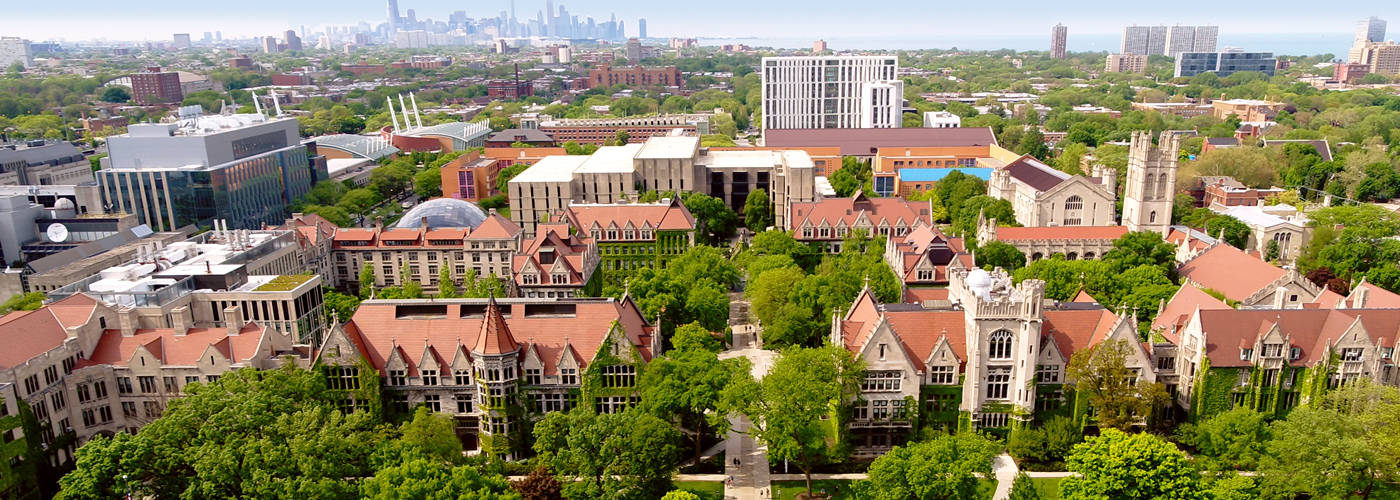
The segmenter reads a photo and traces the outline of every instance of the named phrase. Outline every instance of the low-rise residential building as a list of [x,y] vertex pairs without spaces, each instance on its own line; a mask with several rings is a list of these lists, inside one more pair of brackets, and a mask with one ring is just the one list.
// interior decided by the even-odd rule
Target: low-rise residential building
[[663,199],[656,203],[572,204],[557,218],[555,222],[567,222],[577,234],[587,234],[596,242],[602,271],[629,271],[642,268],[662,268],[672,258],[684,253],[695,244],[696,220],[686,207],[677,199]]
[[661,352],[661,336],[628,296],[621,299],[473,299],[366,301],[343,328],[334,328],[318,354],[317,364],[327,367],[331,388],[347,389],[347,408],[366,403],[353,400],[353,389],[359,389],[361,370],[374,370],[393,409],[405,412],[419,405],[453,417],[455,431],[466,449],[506,458],[526,455],[530,423],[550,412],[568,410],[578,405],[588,405],[602,413],[619,412],[638,404],[637,382],[647,362]]
[[886,239],[885,261],[906,287],[923,287],[949,284],[949,275],[957,269],[971,269],[976,267],[972,255],[967,253],[963,239],[946,236],[935,227],[925,224],[920,221],[904,237],[890,237]]
[[927,202],[912,202],[899,198],[869,197],[859,191],[849,198],[828,198],[811,202],[793,203],[791,210],[791,231],[796,241],[810,245],[823,252],[837,253],[841,251],[843,240],[859,230],[871,237],[883,236],[893,238],[902,238],[918,225],[933,226],[931,207]]
[[1144,73],[1146,69],[1148,60],[1148,56],[1144,54],[1107,54],[1104,71],[1110,73]]
[[596,272],[600,262],[598,245],[593,237],[573,233],[567,223],[546,223],[539,226],[533,239],[524,243],[519,253],[513,257],[514,284],[519,296],[529,298],[569,298],[596,295],[602,288]]

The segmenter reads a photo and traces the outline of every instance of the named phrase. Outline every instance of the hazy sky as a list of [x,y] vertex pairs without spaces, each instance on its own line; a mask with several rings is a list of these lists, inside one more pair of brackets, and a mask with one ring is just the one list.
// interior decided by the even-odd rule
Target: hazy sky
[[[964,36],[985,38],[1000,35],[1045,35],[1056,21],[1068,25],[1071,35],[1119,33],[1126,24],[1219,24],[1223,33],[1341,33],[1353,31],[1357,21],[1373,14],[1392,21],[1391,33],[1400,32],[1400,2],[1385,0],[1345,0],[1338,2],[1275,0],[1266,3],[1186,0],[1166,4],[1095,0],[1048,2],[1042,0],[952,1],[889,0],[860,2],[821,0],[720,0],[672,2],[633,0],[563,0],[571,14],[603,20],[613,12],[626,22],[629,34],[635,34],[637,17],[648,18],[649,36],[740,36],[830,38],[876,36]],[[351,24],[364,20],[376,25],[386,19],[385,0],[244,0],[209,2],[184,0],[67,0],[60,9],[45,10],[33,2],[25,9],[7,9],[0,21],[0,35],[25,37],[33,40],[130,39],[169,40],[172,33],[189,32],[197,39],[206,31],[222,31],[226,37],[269,34],[304,24],[310,32],[321,26]],[[509,0],[400,0],[400,9],[415,8],[418,18],[446,19],[452,10],[465,10],[469,17],[490,17],[509,8]],[[529,19],[544,8],[544,0],[517,0],[516,10],[518,18]],[[1171,5],[1155,13],[1128,5]]]

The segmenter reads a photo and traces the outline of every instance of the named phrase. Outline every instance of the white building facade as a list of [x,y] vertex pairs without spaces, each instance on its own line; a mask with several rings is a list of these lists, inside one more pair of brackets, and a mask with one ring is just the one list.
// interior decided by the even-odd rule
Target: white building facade
[[792,57],[765,57],[762,61],[762,129],[865,128],[896,128],[901,126],[903,83],[897,78],[898,62],[895,56],[796,56]]

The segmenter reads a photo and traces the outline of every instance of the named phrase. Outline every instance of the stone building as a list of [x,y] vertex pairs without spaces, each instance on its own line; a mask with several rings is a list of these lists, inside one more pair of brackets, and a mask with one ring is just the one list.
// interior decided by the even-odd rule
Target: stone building
[[[460,283],[471,273],[478,277],[495,276],[509,280],[512,275],[511,259],[522,248],[521,228],[493,210],[483,214],[472,205],[473,217],[467,218],[460,212],[451,212],[446,219],[419,217],[415,220],[406,218],[396,228],[342,228],[337,230],[332,245],[332,284],[337,288],[356,290],[365,284],[359,282],[359,274],[367,264],[375,275],[374,287],[401,286],[407,279],[417,281],[424,290],[437,291],[442,270],[447,270],[454,281]],[[437,199],[418,206],[415,210],[435,202],[471,205],[461,200]],[[407,224],[415,227],[401,227]]]
[[549,223],[540,225],[533,240],[526,241],[520,252],[513,257],[514,284],[519,296],[530,298],[564,298],[595,295],[601,291],[601,284],[596,273],[600,265],[599,246],[593,237],[572,233],[567,223]]
[[1135,131],[1132,135],[1127,176],[1124,188],[1123,224],[1131,231],[1150,231],[1165,235],[1171,223],[1181,136],[1165,132],[1161,135],[1158,146],[1153,146],[1150,134],[1145,131]]
[[1051,226],[1102,226],[1115,225],[1116,173],[1113,169],[1095,169],[1091,177],[1073,176],[1057,170],[1028,154],[993,170],[988,185],[988,195],[1009,201],[1012,205],[1018,223],[1028,227]]
[[661,268],[672,258],[685,252],[695,244],[696,220],[678,199],[663,199],[656,203],[584,204],[571,204],[556,220],[569,223],[577,234],[586,234],[597,243],[601,271],[629,271],[642,268]]

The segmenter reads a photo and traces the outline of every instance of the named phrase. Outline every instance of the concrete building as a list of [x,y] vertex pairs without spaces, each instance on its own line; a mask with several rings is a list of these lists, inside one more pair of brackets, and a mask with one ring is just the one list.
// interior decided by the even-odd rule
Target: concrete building
[[793,56],[789,57],[764,57],[761,62],[762,92],[762,127],[765,131],[776,129],[859,128],[881,127],[896,128],[901,126],[903,83],[898,78],[898,61],[894,56]]
[[1400,45],[1394,42],[1368,43],[1362,47],[1362,63],[1367,65],[1370,73],[1374,73],[1389,76],[1400,74]]
[[1165,53],[1167,26],[1142,26],[1132,25],[1124,28],[1119,52],[1123,54],[1144,55],[1161,55]]
[[158,67],[148,67],[145,71],[129,74],[132,89],[131,93],[132,101],[139,105],[176,104],[182,102],[184,95],[178,72],[168,71],[163,71]]
[[535,225],[572,203],[619,203],[644,190],[665,191],[696,191],[720,198],[737,211],[741,211],[749,192],[764,188],[773,202],[778,227],[785,227],[786,216],[790,203],[815,200],[815,180],[811,158],[804,151],[786,150],[717,151],[699,147],[698,137],[653,137],[644,144],[603,147],[590,156],[555,156],[546,158],[510,180],[511,217],[524,228],[527,234],[533,234]]
[[1119,52],[1123,54],[1146,55],[1164,55],[1175,57],[1184,52],[1215,52],[1217,48],[1218,34],[1219,30],[1218,26],[1134,26],[1125,27]]
[[1107,54],[1104,72],[1129,73],[1136,73],[1140,74],[1145,72],[1149,56],[1140,54]]
[[630,38],[625,45],[625,56],[628,61],[635,64],[640,62],[643,57],[643,49],[640,40],[637,38]]
[[340,228],[334,234],[330,260],[332,264],[331,285],[344,290],[358,290],[366,284],[359,282],[359,274],[366,265],[371,268],[375,277],[374,287],[402,286],[405,279],[417,281],[425,290],[437,291],[442,271],[447,271],[454,283],[460,284],[470,275],[482,278],[493,276],[509,280],[512,274],[511,259],[520,251],[523,239],[520,227],[494,211],[485,212],[463,200],[437,199],[419,205],[394,228]]
[[1062,24],[1057,24],[1052,28],[1050,48],[1050,57],[1054,59],[1064,59],[1066,55],[1067,33],[1067,27]]
[[923,128],[957,128],[961,127],[961,116],[945,111],[928,111],[923,114]]
[[1177,55],[1174,77],[1191,77],[1207,72],[1212,72],[1223,78],[1235,73],[1245,71],[1258,72],[1270,77],[1274,76],[1277,69],[1277,60],[1271,52],[1246,52],[1237,50],[1224,52],[1184,52]]
[[23,39],[16,37],[0,37],[0,68],[7,69],[17,63],[28,69],[33,63],[33,56],[29,40]]
[[173,39],[172,48],[177,49],[187,49],[192,47],[192,42],[190,34],[186,33],[177,33],[173,35]]
[[627,85],[631,87],[683,87],[684,83],[680,70],[674,66],[662,67],[644,67],[639,65],[617,68],[605,64],[588,70],[587,84],[589,88],[619,85]]
[[89,183],[94,180],[91,164],[83,154],[69,142],[54,142],[22,147],[0,148],[0,185],[75,185]]
[[1371,43],[1380,43],[1385,41],[1387,25],[1386,21],[1373,16],[1358,23],[1353,45],[1348,54],[1347,63],[1360,63],[1365,62],[1365,46]]
[[193,224],[208,226],[215,217],[227,218],[233,228],[257,228],[281,223],[287,217],[286,207],[308,192],[315,183],[328,178],[323,158],[318,155],[313,143],[301,144],[296,120],[289,118],[269,118],[259,114],[201,116],[193,110],[177,123],[135,124],[128,127],[128,133],[108,138],[110,156],[102,159],[102,170],[96,172],[105,202],[112,210],[136,214],[140,221],[161,232]]

